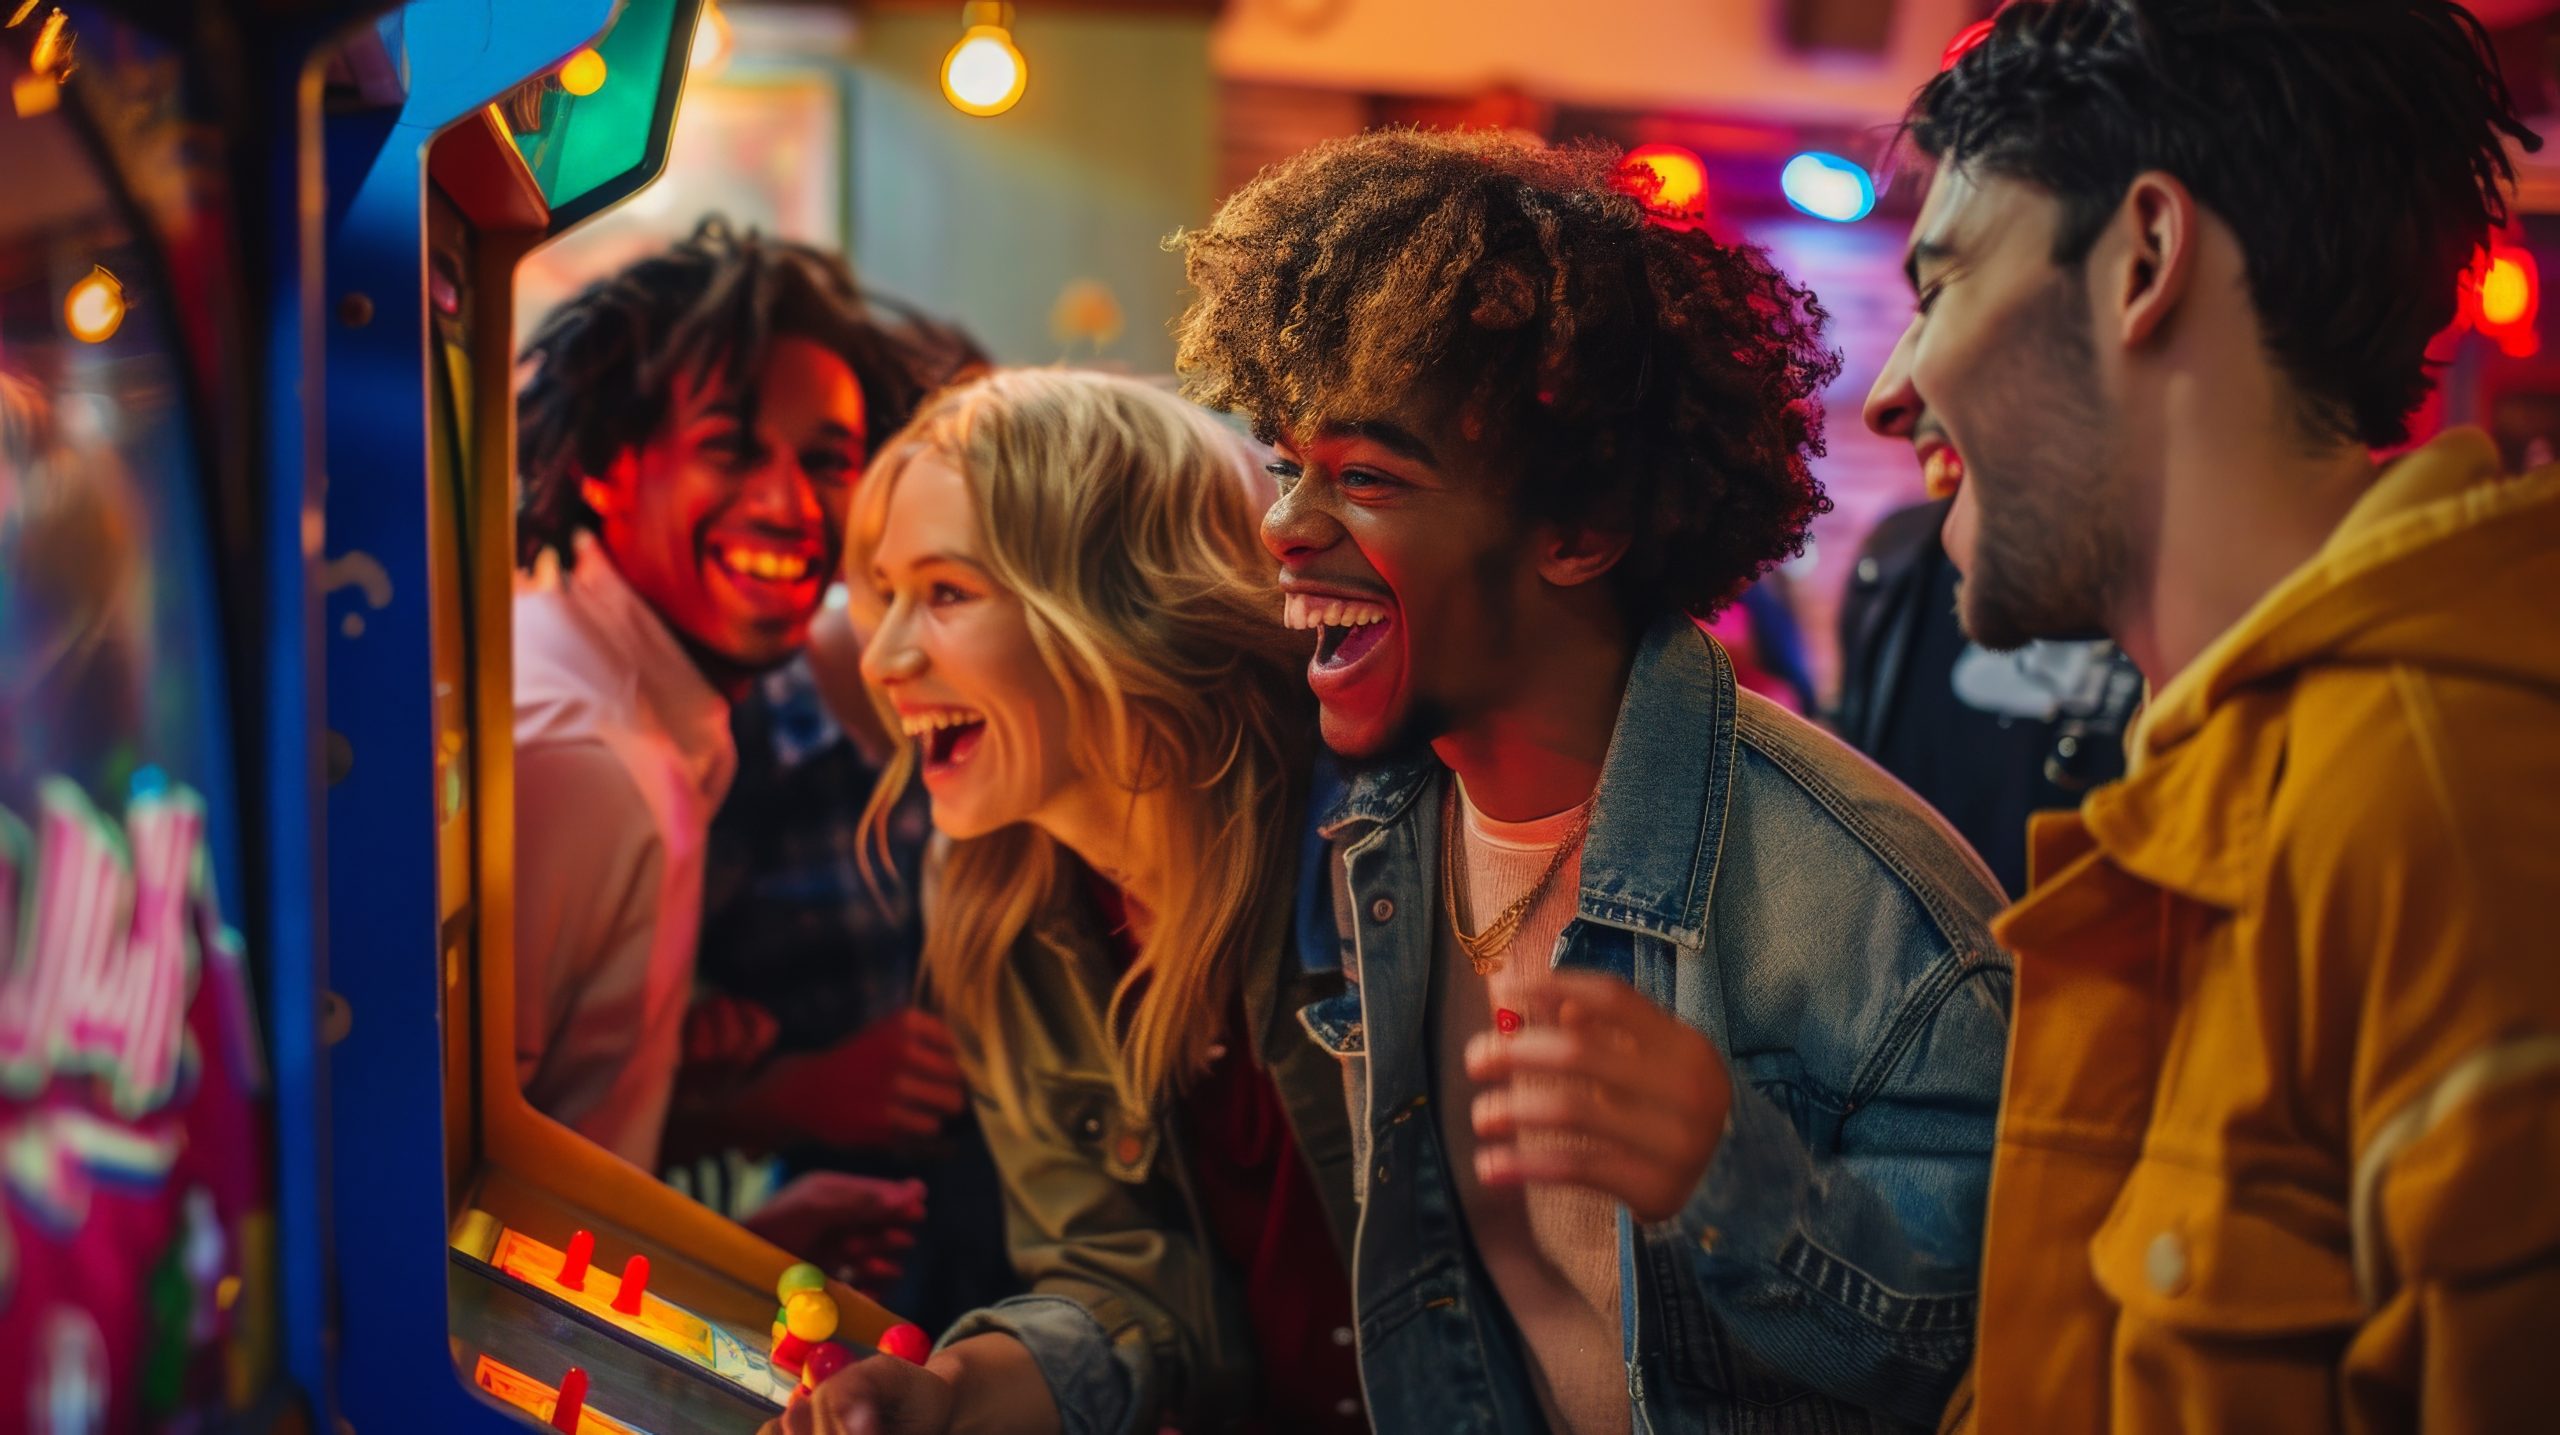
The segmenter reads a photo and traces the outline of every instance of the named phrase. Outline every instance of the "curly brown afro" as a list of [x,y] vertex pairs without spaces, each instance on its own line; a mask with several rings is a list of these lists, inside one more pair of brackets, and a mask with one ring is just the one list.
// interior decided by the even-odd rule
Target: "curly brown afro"
[[1177,366],[1195,400],[1244,415],[1262,438],[1423,410],[1458,417],[1505,460],[1527,519],[1627,533],[1633,541],[1615,576],[1628,618],[1639,625],[1671,610],[1709,616],[1760,574],[1802,548],[1810,520],[1831,507],[1809,465],[1823,450],[1816,394],[1838,374],[1839,357],[1820,343],[1823,309],[1757,250],[1658,222],[1616,182],[1622,152],[1597,142],[1552,147],[1506,134],[1384,130],[1326,143],[1264,171],[1225,203],[1206,229],[1175,236],[1198,294],[1179,324]]

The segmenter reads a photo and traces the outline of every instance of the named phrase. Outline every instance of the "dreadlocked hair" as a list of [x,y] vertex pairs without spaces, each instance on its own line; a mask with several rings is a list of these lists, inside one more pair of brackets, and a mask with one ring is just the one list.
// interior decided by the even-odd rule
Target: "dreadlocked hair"
[[1227,201],[1205,229],[1175,236],[1197,296],[1179,324],[1177,364],[1194,399],[1247,417],[1261,440],[1430,407],[1500,454],[1524,518],[1627,534],[1631,547],[1612,573],[1621,607],[1636,626],[1671,611],[1710,616],[1765,570],[1802,549],[1810,521],[1831,507],[1809,465],[1823,450],[1816,394],[1838,374],[1839,358],[1819,342],[1825,311],[1757,249],[1659,223],[1616,180],[1622,152],[1597,141],[1554,146],[1498,133],[1389,129],[1326,143],[1264,171]]
[[677,375],[696,375],[739,397],[749,415],[757,407],[754,387],[773,339],[803,337],[841,356],[851,370],[864,398],[866,457],[871,438],[902,428],[935,375],[922,354],[873,317],[845,261],[809,245],[733,231],[724,219],[710,215],[687,238],[591,285],[547,315],[520,357],[532,369],[518,399],[519,564],[530,570],[546,549],[573,564],[575,534],[598,521],[581,496],[581,479],[602,473],[620,453],[645,443],[668,418]]

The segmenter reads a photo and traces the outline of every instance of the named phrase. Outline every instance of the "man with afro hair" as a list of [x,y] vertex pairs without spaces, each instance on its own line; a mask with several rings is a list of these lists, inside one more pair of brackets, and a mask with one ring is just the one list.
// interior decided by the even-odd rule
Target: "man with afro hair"
[[1329,843],[1346,994],[1306,1010],[1308,1027],[1345,1060],[1364,1192],[1353,1270],[1369,1412],[1380,1432],[1879,1429],[1933,1422],[1967,1360],[2010,969],[1985,932],[2000,895],[1982,865],[1926,807],[1827,736],[1745,690],[1700,623],[1801,544],[1822,497],[1817,392],[1837,373],[1816,302],[1755,249],[1717,240],[1610,147],[1392,130],[1327,144],[1266,171],[1181,243],[1198,297],[1180,325],[1178,363],[1197,399],[1244,415],[1276,449],[1281,496],[1264,521],[1290,626],[1307,630],[1325,740],[1356,772],[1319,825]]

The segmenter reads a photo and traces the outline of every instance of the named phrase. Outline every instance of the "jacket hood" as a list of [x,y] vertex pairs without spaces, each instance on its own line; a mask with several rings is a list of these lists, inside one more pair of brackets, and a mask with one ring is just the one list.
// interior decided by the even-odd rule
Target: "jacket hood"
[[2193,736],[2220,702],[2242,688],[2316,665],[2411,666],[2560,694],[2560,624],[2531,620],[2560,604],[2560,463],[2505,479],[2493,441],[2478,429],[2455,429],[2388,465],[2320,551],[2152,698],[2131,739],[2137,766]]

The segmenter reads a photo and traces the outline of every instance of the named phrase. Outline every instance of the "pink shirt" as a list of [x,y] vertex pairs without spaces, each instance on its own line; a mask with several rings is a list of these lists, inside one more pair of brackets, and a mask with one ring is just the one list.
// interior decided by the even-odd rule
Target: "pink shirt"
[[694,971],[707,833],[736,768],[727,707],[673,634],[621,578],[599,545],[582,534],[574,570],[564,573],[548,555],[514,598],[517,1050],[518,1077],[533,1106],[645,1169],[654,1169],[678,1061]]

